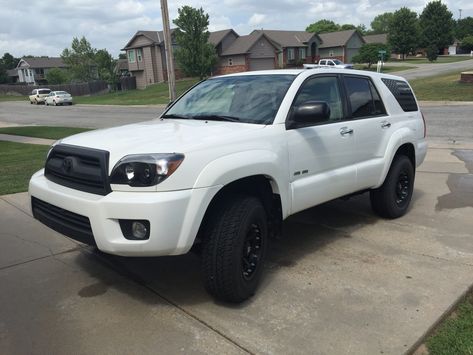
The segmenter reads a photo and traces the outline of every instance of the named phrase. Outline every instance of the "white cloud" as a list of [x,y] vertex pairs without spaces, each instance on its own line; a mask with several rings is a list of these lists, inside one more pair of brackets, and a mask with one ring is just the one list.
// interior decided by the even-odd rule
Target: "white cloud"
[[249,25],[252,26],[258,26],[266,22],[267,22],[267,16],[264,14],[254,13],[250,18],[248,22]]
[[[25,6],[21,2],[9,0],[0,0],[0,57],[5,52],[9,52],[16,56],[21,56],[26,54],[58,56],[64,48],[69,47],[73,37],[85,36],[95,48],[105,48],[116,56],[137,30],[162,30],[160,2],[156,0],[64,0],[52,4],[46,1],[33,1],[34,6]],[[304,30],[309,24],[324,18],[340,23],[365,24],[368,28],[375,15],[388,11],[394,11],[407,4],[405,0],[329,0],[322,2],[315,0],[273,0],[269,3],[264,0],[186,0],[168,0],[171,22],[177,15],[177,9],[185,5],[203,9],[210,15],[209,31],[233,28],[241,35],[248,34],[254,29],[263,27],[269,29],[283,29]],[[458,18],[458,8],[462,9],[462,17],[473,16],[473,2],[469,0],[443,0],[453,14],[454,18]],[[421,12],[428,0],[410,0],[407,6],[417,12]]]

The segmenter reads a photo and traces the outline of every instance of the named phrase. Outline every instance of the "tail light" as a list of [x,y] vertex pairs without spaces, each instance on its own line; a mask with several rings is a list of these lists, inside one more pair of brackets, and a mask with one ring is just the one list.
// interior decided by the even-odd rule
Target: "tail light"
[[425,117],[422,111],[421,110],[422,120],[423,118],[424,132],[424,139],[426,136],[426,124]]

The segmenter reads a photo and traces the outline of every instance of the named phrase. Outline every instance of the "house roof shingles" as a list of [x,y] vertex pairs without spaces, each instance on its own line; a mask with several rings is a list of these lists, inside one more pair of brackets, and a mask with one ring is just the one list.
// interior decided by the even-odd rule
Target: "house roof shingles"
[[251,33],[263,33],[267,35],[272,41],[277,43],[280,47],[305,47],[307,42],[316,34],[304,31],[296,31],[274,30],[255,30]]
[[34,57],[30,58],[22,58],[22,60],[19,64],[23,61],[27,63],[28,64],[30,68],[64,68],[67,66],[66,65],[60,57]]
[[251,34],[239,37],[220,55],[224,56],[242,54],[247,53],[251,48],[264,34],[256,32],[252,32]]
[[227,29],[223,30],[211,32],[210,33],[208,42],[215,46],[216,46],[224,39],[226,35],[232,32],[238,37],[238,34],[232,29]]
[[319,34],[320,39],[321,37],[322,43],[319,48],[329,48],[334,47],[345,46],[349,40],[356,32],[356,30],[347,30],[343,31],[339,31],[335,32],[323,33]]
[[387,44],[387,34],[377,34],[373,35],[369,35],[363,36],[364,41],[367,43],[376,43]]

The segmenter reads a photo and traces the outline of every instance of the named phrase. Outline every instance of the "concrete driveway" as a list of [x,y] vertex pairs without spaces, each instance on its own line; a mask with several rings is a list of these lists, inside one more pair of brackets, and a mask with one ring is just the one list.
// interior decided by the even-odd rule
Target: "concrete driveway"
[[[371,213],[367,194],[345,201],[337,200],[295,215],[284,223],[284,237],[272,243],[264,281],[257,295],[247,303],[237,306],[215,303],[202,288],[199,258],[192,254],[176,257],[133,259],[110,256],[78,244],[38,223],[31,217],[26,193],[0,197],[0,338],[0,353],[191,353],[232,354],[237,353],[286,354],[400,354],[412,349],[418,341],[473,284],[473,138],[467,136],[453,143],[448,136],[431,140],[427,159],[417,172],[413,206],[405,217],[392,221],[379,219]],[[452,138],[457,136],[453,127]]]

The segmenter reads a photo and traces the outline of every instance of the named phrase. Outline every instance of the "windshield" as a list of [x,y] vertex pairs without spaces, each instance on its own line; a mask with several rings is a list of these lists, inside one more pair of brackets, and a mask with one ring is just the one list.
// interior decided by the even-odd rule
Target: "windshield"
[[39,89],[38,92],[38,94],[49,94],[51,91],[52,90],[46,89]]
[[273,122],[282,100],[296,75],[245,75],[243,76],[220,77],[204,81],[193,88],[174,104],[162,117],[170,118],[215,119],[260,124],[269,124]]
[[56,91],[56,95],[68,95],[70,94],[64,91]]

